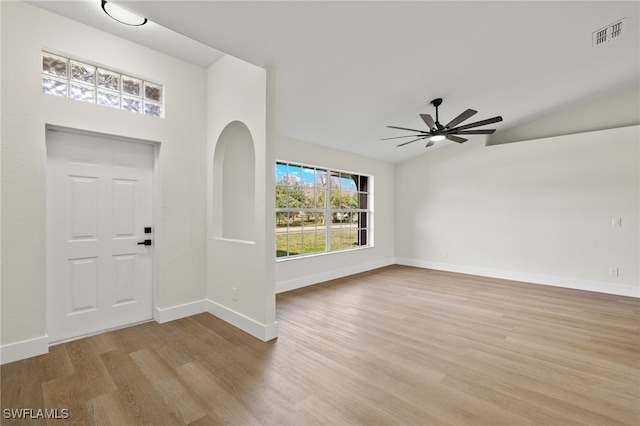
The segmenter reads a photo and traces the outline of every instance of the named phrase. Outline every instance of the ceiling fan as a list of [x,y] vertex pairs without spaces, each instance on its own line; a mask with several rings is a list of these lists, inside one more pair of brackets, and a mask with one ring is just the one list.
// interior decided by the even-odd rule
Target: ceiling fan
[[386,138],[381,139],[384,140],[414,137],[415,139],[396,145],[399,147],[424,139],[429,139],[426,147],[434,145],[434,142],[446,139],[459,143],[467,142],[467,139],[456,135],[493,134],[497,129],[471,129],[473,128],[490,124],[502,121],[502,117],[498,116],[488,119],[459,126],[458,125],[478,112],[469,108],[444,126],[439,122],[438,112],[438,108],[442,103],[442,98],[437,98],[429,102],[436,108],[436,118],[435,123],[430,114],[420,114],[420,116],[430,129],[426,131],[394,126],[386,126],[389,128],[417,132],[417,134]]

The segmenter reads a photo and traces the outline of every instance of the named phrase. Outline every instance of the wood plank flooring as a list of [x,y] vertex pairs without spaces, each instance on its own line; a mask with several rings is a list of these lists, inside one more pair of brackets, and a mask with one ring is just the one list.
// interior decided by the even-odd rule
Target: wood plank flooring
[[[164,324],[148,323],[52,347],[49,354],[1,366],[2,424],[155,425],[400,425],[640,425],[640,301],[636,299],[399,266],[392,266],[277,295],[279,339],[264,343],[210,315],[202,314]],[[67,409],[68,419],[5,419],[8,409]]]

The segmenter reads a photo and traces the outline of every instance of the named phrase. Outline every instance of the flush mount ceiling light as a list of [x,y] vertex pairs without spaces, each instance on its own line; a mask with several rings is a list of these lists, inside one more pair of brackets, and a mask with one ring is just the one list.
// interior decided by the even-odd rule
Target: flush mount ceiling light
[[106,14],[115,20],[121,23],[132,26],[140,26],[144,25],[147,21],[147,19],[129,11],[119,6],[112,3],[107,2],[106,0],[102,0],[102,8]]

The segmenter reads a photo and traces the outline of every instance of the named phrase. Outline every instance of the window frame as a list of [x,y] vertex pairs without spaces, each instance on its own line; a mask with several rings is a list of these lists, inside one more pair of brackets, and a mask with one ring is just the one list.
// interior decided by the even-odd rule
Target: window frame
[[[373,204],[372,189],[373,179],[372,175],[284,160],[276,160],[274,169],[275,173],[276,219],[274,226],[276,245],[276,261],[289,260],[373,247],[373,237],[372,232]],[[292,227],[300,228],[301,239],[298,253],[291,254],[291,236],[299,233],[290,231]],[[297,215],[315,215],[312,222],[305,234],[305,222],[301,218],[299,227],[291,226]],[[350,223],[345,226],[344,222],[334,225],[334,215],[346,214]],[[312,250],[307,250],[305,243],[306,234],[313,234]],[[286,167],[283,176],[290,182],[283,185],[279,179],[279,167]],[[283,191],[287,194],[284,199],[286,204],[293,202],[294,206],[281,206]],[[286,241],[285,251],[278,248],[284,234]],[[279,227],[278,223],[282,218],[284,214],[287,227]],[[357,202],[356,208],[351,205],[341,206],[343,199],[350,203]],[[347,189],[343,190],[344,179],[348,179],[354,185],[349,184]],[[336,183],[338,184],[338,200],[332,199],[332,193],[335,197]],[[314,193],[312,197],[304,197],[303,191]],[[324,234],[324,240],[319,244],[318,237],[319,233]],[[309,185],[309,172],[313,173],[313,183]],[[296,194],[299,199],[289,197],[291,193]],[[319,216],[324,218],[320,226],[318,221]],[[347,242],[344,241],[344,231],[347,231]],[[323,200],[322,205],[318,205],[319,198]],[[318,186],[318,178],[322,179],[322,183]],[[297,179],[299,179],[299,184],[291,183]],[[313,201],[313,206],[309,206],[309,201]],[[306,179],[302,176],[307,173]]]

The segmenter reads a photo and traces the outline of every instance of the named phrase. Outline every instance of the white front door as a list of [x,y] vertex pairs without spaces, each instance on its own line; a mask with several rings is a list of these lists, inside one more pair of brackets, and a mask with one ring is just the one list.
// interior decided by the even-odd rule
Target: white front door
[[52,343],[152,319],[152,299],[153,245],[140,245],[145,240],[153,240],[152,210],[153,198],[153,147],[149,145],[51,129],[47,131],[47,201],[46,205],[47,271],[47,331]]

